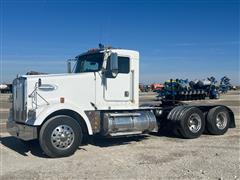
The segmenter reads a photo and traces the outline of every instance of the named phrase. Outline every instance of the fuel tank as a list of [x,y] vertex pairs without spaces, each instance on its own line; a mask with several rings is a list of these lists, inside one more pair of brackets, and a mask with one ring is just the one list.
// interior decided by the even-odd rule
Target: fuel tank
[[125,134],[129,133],[140,132],[140,133],[148,131],[148,132],[153,131],[158,128],[157,127],[157,123],[156,118],[153,112],[149,110],[148,111],[144,110],[146,111],[126,112],[125,112],[104,113],[103,117],[102,128],[101,134],[105,136],[108,135],[112,135],[112,136],[117,133],[119,134],[121,133]]

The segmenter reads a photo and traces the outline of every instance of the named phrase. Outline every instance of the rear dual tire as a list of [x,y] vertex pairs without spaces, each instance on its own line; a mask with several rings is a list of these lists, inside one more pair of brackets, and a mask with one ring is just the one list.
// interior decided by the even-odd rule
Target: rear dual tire
[[205,123],[204,116],[201,110],[196,107],[186,106],[180,106],[176,107],[169,113],[168,118],[170,121],[172,125],[172,129],[175,135],[176,134],[178,136],[182,136],[183,138],[190,139],[196,138],[200,136],[203,132],[205,127]]
[[221,135],[226,133],[229,127],[230,121],[230,116],[228,110],[223,106],[218,106],[211,109],[207,113],[206,118],[205,118],[203,113],[199,108],[195,107],[187,106],[183,107],[179,106],[180,107],[175,107],[169,114],[168,119],[172,122],[173,126],[172,127],[174,133],[178,136],[179,134],[183,137],[189,139],[198,138],[206,129],[208,133],[215,135]]
[[206,127],[209,133],[213,135],[222,135],[226,133],[229,127],[230,120],[230,116],[228,111],[225,107],[221,106],[218,106],[211,109],[210,110],[207,115],[206,121],[207,125]]
[[192,107],[183,112],[181,119],[178,123],[178,130],[183,137],[187,139],[192,139],[200,137],[203,132],[205,127],[205,123],[204,116],[202,112],[202,111],[195,107]]

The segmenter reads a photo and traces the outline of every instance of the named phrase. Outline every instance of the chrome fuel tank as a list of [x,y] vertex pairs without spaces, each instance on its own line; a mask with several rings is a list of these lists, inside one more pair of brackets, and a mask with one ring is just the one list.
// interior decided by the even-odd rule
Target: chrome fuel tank
[[126,112],[125,112],[104,113],[103,119],[102,130],[101,134],[104,135],[110,135],[114,133],[125,132],[123,133],[130,132],[139,132],[152,131],[157,128],[157,123],[156,118],[153,112],[149,110],[148,111],[144,110],[146,111]]

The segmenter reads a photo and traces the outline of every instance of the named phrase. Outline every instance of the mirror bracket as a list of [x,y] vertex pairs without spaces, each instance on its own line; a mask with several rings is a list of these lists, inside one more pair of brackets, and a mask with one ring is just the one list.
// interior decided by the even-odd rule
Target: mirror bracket
[[68,59],[67,62],[67,73],[73,73],[74,70],[73,69],[75,66],[72,68],[72,63],[76,61],[76,59]]

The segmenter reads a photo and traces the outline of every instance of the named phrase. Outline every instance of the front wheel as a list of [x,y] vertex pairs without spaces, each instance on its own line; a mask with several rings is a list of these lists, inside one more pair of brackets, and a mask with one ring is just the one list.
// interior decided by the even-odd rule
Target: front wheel
[[39,136],[39,139],[40,145],[43,151],[50,157],[60,157],[69,156],[73,154],[77,149],[81,142],[83,137],[81,128],[79,124],[76,120],[71,117],[64,115],[59,115],[49,119],[41,128]]

